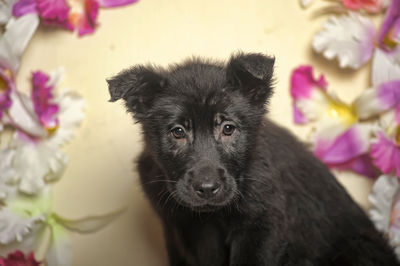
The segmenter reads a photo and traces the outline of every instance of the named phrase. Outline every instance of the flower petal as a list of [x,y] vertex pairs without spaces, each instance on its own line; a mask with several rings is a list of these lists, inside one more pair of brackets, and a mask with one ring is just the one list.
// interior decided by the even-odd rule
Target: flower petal
[[15,155],[15,151],[11,149],[5,148],[0,150],[0,159],[1,157],[0,164],[0,202],[5,199],[10,192],[14,188],[9,185],[10,179],[11,181],[15,174],[15,172],[11,165]]
[[384,52],[380,49],[376,49],[373,60],[372,69],[372,85],[375,87],[381,84],[391,81],[396,80],[400,80],[400,64],[390,55]]
[[376,89],[370,89],[366,90],[355,100],[354,105],[361,119],[367,119],[378,115],[394,107],[400,103],[400,78],[399,80],[393,81],[388,82],[380,84]]
[[67,0],[36,0],[39,13],[43,20],[45,24],[52,25],[57,25],[62,27],[66,29],[72,29],[70,24],[68,20],[70,8],[66,1]]
[[389,231],[390,214],[392,209],[393,199],[400,187],[398,179],[394,176],[382,175],[375,181],[371,193],[368,198],[372,205],[372,206],[369,212],[370,217],[373,222],[378,230],[384,233],[388,233]]
[[33,251],[37,252],[39,248],[45,234],[45,228],[46,228],[44,223],[40,223],[36,225],[31,229],[30,233],[24,236],[23,241],[20,242],[16,241],[10,243],[6,245],[4,245],[0,244],[0,256],[4,256],[11,252],[15,251],[16,250],[20,250],[26,253]]
[[13,167],[16,173],[15,179],[19,180],[19,189],[25,193],[30,194],[35,194],[41,191],[44,187],[46,182],[60,178],[65,168],[67,161],[67,156],[61,151],[59,147],[46,140],[35,141],[22,133],[16,133],[10,144],[15,150],[16,155],[13,163]]
[[14,1],[15,0],[2,0],[4,1],[0,1],[0,25],[3,25],[7,23],[10,19],[12,15],[12,8]]
[[319,158],[324,162],[328,164],[336,164],[343,163],[350,160],[355,158],[368,152],[369,148],[369,143],[370,135],[371,131],[369,126],[365,125],[355,124],[342,134],[337,137],[329,146],[322,140],[317,141],[315,145],[314,151],[315,155]]
[[50,225],[51,227],[51,238],[50,247],[46,255],[46,259],[47,265],[56,266],[72,266],[72,248],[71,241],[65,229],[60,225],[55,222]]
[[53,96],[52,92],[55,87],[48,84],[50,77],[44,73],[40,71],[33,72],[32,79],[33,86],[31,98],[34,105],[34,109],[37,116],[40,122],[44,127],[48,129],[55,128],[58,126],[58,120],[56,116],[59,110],[59,106],[53,102]]
[[38,14],[36,0],[19,0],[14,4],[12,9],[12,13],[15,17],[19,17],[30,13]]
[[392,0],[391,4],[388,9],[379,34],[378,42],[380,47],[385,50],[389,51],[399,44],[400,40],[400,0]]
[[305,9],[306,8],[307,8],[315,1],[313,0],[299,0],[300,6]]
[[36,223],[44,220],[44,216],[40,216],[27,218],[22,217],[17,214],[12,213],[8,208],[2,208],[0,211],[0,244],[4,244],[3,245],[11,243],[15,241],[21,242],[25,236],[29,234],[33,229]]
[[347,161],[347,162],[335,164],[327,164],[327,166],[331,168],[335,168],[341,170],[350,170],[360,175],[371,178],[375,178],[377,175],[377,169],[373,167],[372,161],[369,155],[367,154],[363,154]]
[[97,24],[96,20],[97,20],[99,5],[98,1],[94,0],[84,0],[84,7],[78,10],[78,9],[72,10],[69,19],[71,25],[78,29],[78,35],[81,36],[88,34],[93,33]]
[[348,67],[356,69],[366,63],[372,56],[374,49],[374,41],[377,33],[373,22],[367,18],[355,13],[350,12],[349,15],[344,15],[339,18],[332,16],[323,24],[324,30],[315,35],[313,41],[313,46],[314,50],[324,55],[328,59],[338,58],[340,67]]
[[377,141],[373,142],[371,145],[371,156],[375,165],[385,174],[391,173],[396,169],[396,175],[400,177],[400,150],[397,146],[392,140],[388,139],[386,135],[382,132],[379,132]]
[[8,111],[8,119],[9,123],[29,134],[36,137],[45,137],[47,134],[46,130],[45,130],[37,119],[34,113],[31,101],[29,99],[27,96],[22,94],[15,90],[11,92],[11,96],[12,104]]
[[122,6],[138,2],[140,0],[98,0],[99,3],[101,7],[115,7]]
[[10,20],[6,27],[6,31],[0,40],[0,68],[6,69],[10,68],[13,73],[16,73],[19,67],[20,62],[20,58],[22,54],[30,40],[37,28],[39,24],[39,18],[34,14],[29,14],[15,20],[13,19]]
[[116,211],[101,215],[95,216],[90,216],[78,219],[72,220],[74,219],[68,219],[61,217],[56,214],[53,215],[58,223],[62,225],[69,230],[80,233],[91,233],[100,230],[106,226],[114,220],[126,210],[122,209]]

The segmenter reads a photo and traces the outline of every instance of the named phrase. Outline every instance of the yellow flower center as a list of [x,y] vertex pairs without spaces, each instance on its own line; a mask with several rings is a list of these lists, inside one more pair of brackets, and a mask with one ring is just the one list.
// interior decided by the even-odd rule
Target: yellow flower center
[[[6,80],[1,76],[0,77],[0,93],[1,91],[3,92],[7,90],[8,88],[8,84]],[[12,74],[11,70],[7,69],[5,69],[3,73],[6,76],[10,79],[12,79]]]
[[358,119],[358,115],[354,107],[355,106],[350,106],[346,104],[336,101],[330,100],[330,105],[328,110],[329,116],[333,118],[342,120],[346,125],[351,125],[355,123]]
[[396,48],[399,43],[397,39],[396,41],[394,30],[394,28],[393,28],[388,31],[383,40],[382,43],[389,48],[392,49]]
[[59,126],[60,125],[57,125],[53,127],[46,127],[45,129],[48,135],[49,136],[50,136],[54,135],[57,130],[58,130]]
[[397,146],[399,146],[400,148],[400,125],[398,125],[395,130],[395,139]]

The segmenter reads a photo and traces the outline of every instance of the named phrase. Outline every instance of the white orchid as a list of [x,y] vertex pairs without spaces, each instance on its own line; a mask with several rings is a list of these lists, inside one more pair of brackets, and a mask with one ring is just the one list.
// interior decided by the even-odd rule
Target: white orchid
[[[8,113],[16,121],[20,120],[20,114],[30,114],[30,116],[23,116],[21,120],[31,116],[31,123],[37,123],[46,132],[45,136],[39,137],[32,134],[28,131],[17,127],[12,139],[8,145],[1,152],[5,153],[13,150],[13,156],[9,154],[8,156],[12,157],[11,162],[8,166],[12,169],[13,175],[0,176],[0,180],[3,179],[3,183],[17,184],[20,191],[30,194],[38,193],[44,187],[46,182],[58,179],[63,171],[67,162],[67,157],[60,149],[66,142],[70,140],[74,134],[74,130],[78,127],[83,118],[83,109],[85,104],[83,99],[74,93],[68,90],[64,90],[57,96],[53,97],[52,93],[61,80],[63,73],[61,69],[52,72],[49,76],[39,71],[33,73],[33,90],[31,98],[23,94],[19,93],[25,112],[13,112],[12,107]],[[0,196],[5,193],[0,190]]]
[[400,56],[400,0],[392,0],[392,1],[386,13],[386,16],[378,33],[372,21],[365,16],[352,12],[348,12],[348,14],[339,17],[335,16],[331,16],[323,25],[324,29],[315,35],[313,41],[313,47],[316,52],[321,53],[329,60],[337,58],[341,68],[349,67],[355,69],[359,68],[366,63],[373,57],[380,57],[376,53],[384,52],[394,61],[399,62]]

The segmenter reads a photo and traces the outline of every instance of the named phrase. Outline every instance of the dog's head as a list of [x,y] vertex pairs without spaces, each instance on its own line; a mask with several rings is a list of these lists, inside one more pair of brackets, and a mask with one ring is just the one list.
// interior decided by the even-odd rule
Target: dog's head
[[179,203],[200,210],[225,206],[237,195],[241,174],[245,170],[251,150],[255,142],[259,125],[265,112],[265,104],[272,92],[271,83],[273,71],[274,59],[260,54],[246,54],[240,53],[232,56],[227,64],[218,63],[197,59],[193,59],[172,67],[167,70],[150,66],[135,66],[108,80],[111,102],[122,98],[125,102],[128,110],[142,124],[147,147],[169,181],[167,187]]

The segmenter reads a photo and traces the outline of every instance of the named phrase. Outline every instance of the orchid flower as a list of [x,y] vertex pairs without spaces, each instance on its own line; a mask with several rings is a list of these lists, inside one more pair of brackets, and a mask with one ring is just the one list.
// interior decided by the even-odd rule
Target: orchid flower
[[328,166],[332,168],[344,169],[351,169],[360,174],[371,177],[375,176],[375,170],[372,166],[370,159],[368,155],[370,146],[371,126],[367,124],[363,124],[359,123],[359,115],[355,105],[346,103],[342,101],[332,92],[327,89],[327,83],[323,75],[315,79],[312,66],[301,66],[293,71],[291,79],[291,92],[294,102],[293,101],[294,122],[298,124],[313,123],[313,133],[310,138],[314,154]]
[[[32,82],[33,87],[31,99],[27,96],[21,93],[19,95],[26,113],[30,114],[31,119],[38,123],[40,128],[45,132],[44,136],[33,136],[30,132],[17,127],[12,139],[6,148],[0,151],[7,154],[10,162],[6,167],[11,168],[6,172],[2,172],[8,174],[0,175],[0,196],[7,194],[7,190],[1,191],[1,183],[12,184],[18,184],[19,190],[28,194],[34,194],[39,192],[45,186],[46,182],[53,181],[60,177],[67,162],[67,157],[59,148],[73,137],[74,131],[83,119],[84,100],[74,93],[67,90],[62,91],[58,96],[53,95],[54,90],[59,84],[63,74],[62,70],[58,69],[57,71],[53,71],[49,76],[39,71],[33,73]],[[14,112],[11,107],[9,111],[9,116],[15,120],[19,119],[20,112]]]
[[400,188],[399,179],[394,176],[386,175],[381,175],[374,184],[371,194],[369,196],[369,201],[373,204],[369,212],[371,220],[373,221],[377,229],[389,237],[389,242],[393,247],[395,252],[400,260]]
[[322,25],[324,29],[315,35],[313,41],[313,47],[316,52],[321,53],[328,59],[332,59],[337,58],[341,68],[349,67],[355,69],[359,68],[370,60],[375,53],[380,50],[390,55],[393,60],[399,60],[400,58],[400,22],[400,0],[392,0],[392,1],[386,13],[386,16],[381,27],[380,32],[377,31],[372,21],[366,17],[356,13],[350,12],[346,15],[340,17],[332,16]]
[[[91,233],[99,230],[107,225],[123,212],[121,210],[97,216],[90,216],[78,219],[67,219],[52,211],[52,186],[46,185],[40,193],[34,196],[30,196],[20,193],[15,193],[4,201],[4,206],[0,210],[0,256],[4,256],[16,250],[20,250],[26,253],[41,249],[43,244],[50,243],[46,253],[46,259],[47,265],[68,266],[72,265],[72,249],[68,231],[83,233]],[[50,235],[45,232],[50,231]]]
[[69,30],[77,30],[79,36],[93,33],[97,25],[97,19],[99,8],[106,8],[122,6],[137,2],[139,0],[18,0],[13,7],[13,15],[17,17],[32,13],[39,15],[44,23],[47,25],[57,25]]

